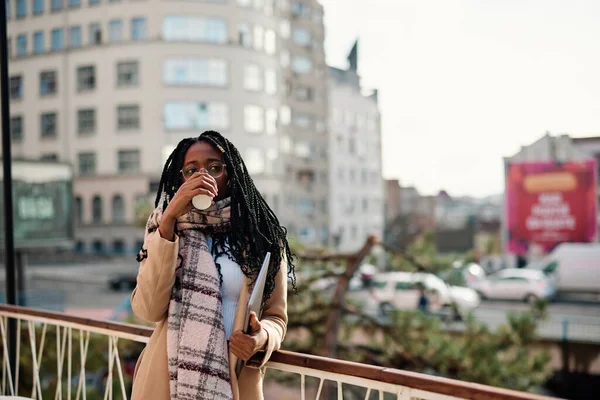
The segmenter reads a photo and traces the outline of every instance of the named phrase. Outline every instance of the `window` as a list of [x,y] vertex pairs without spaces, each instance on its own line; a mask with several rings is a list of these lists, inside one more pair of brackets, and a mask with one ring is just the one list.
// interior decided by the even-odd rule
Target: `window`
[[45,153],[47,154],[42,154],[40,157],[40,161],[51,162],[58,162],[59,160],[58,154],[54,153]]
[[45,113],[41,114],[40,123],[41,133],[40,131],[41,138],[56,138],[57,134],[57,114],[53,112],[51,113]]
[[279,32],[281,37],[285,39],[288,39],[290,36],[291,29],[289,20],[282,20],[280,23]]
[[282,153],[285,154],[290,154],[292,150],[292,146],[293,146],[292,140],[289,136],[285,135],[281,135],[280,144],[280,148]]
[[226,103],[210,102],[172,102],[165,104],[164,111],[165,129],[170,130],[201,129],[227,129],[229,126],[229,109]]
[[77,196],[76,198],[75,196],[74,207],[74,218],[76,223],[80,224],[83,220],[83,202],[81,197]]
[[122,195],[115,195],[112,200],[112,221],[118,223],[125,222],[125,203]]
[[291,111],[289,106],[281,106],[280,111],[280,121],[282,125],[289,125],[291,121]]
[[44,11],[44,0],[33,0],[33,15],[39,15],[43,13]]
[[121,239],[115,239],[113,242],[113,253],[116,254],[125,254],[125,242]]
[[138,172],[140,169],[140,150],[118,150],[118,169],[119,173],[127,173]]
[[190,59],[168,59],[164,61],[164,66],[163,75],[164,83],[172,85],[199,85],[215,87],[225,87],[228,83],[228,69],[227,62],[222,59],[200,58],[192,58]]
[[79,240],[75,242],[75,244],[74,251],[77,253],[84,253],[86,246],[84,241]]
[[259,66],[255,64],[249,64],[244,67],[244,89],[251,91],[261,91],[263,88],[263,81],[262,72]]
[[314,200],[307,198],[302,198],[297,200],[297,212],[302,215],[309,216],[314,215],[315,209],[315,204]]
[[251,7],[252,3],[252,0],[237,0],[238,5],[242,7]]
[[81,5],[81,0],[69,0],[69,7],[72,8],[79,8]]
[[310,129],[313,127],[314,123],[314,118],[312,115],[301,113],[295,113],[294,116],[294,124],[299,127],[305,129]]
[[311,60],[307,57],[303,56],[296,56],[293,61],[293,68],[294,72],[301,74],[305,74],[311,72],[312,68],[312,64]]
[[272,135],[276,134],[277,130],[277,110],[271,108],[266,110],[265,117],[266,124],[265,125],[265,130],[267,134]]
[[13,116],[10,120],[10,126],[11,140],[14,142],[21,142],[23,139],[23,117],[21,116]]
[[89,5],[92,6],[100,4],[100,0],[89,0]]
[[147,38],[147,25],[146,18],[142,17],[136,17],[131,20],[131,36],[132,40],[143,40]]
[[254,49],[260,51],[264,50],[263,49],[264,39],[264,30],[262,26],[256,25],[253,32],[254,33],[253,38],[254,36]]
[[121,87],[128,86],[138,86],[139,82],[139,65],[137,61],[128,61],[124,62],[119,62],[117,65],[117,86]]
[[95,66],[84,66],[77,68],[77,89],[80,91],[92,90],[95,89],[95,83],[96,85],[95,76]]
[[24,34],[19,34],[17,37],[17,55],[18,57],[22,57],[27,55],[27,36]]
[[267,16],[273,16],[274,12],[274,6],[275,0],[265,0],[265,2],[264,11]]
[[16,75],[18,76],[14,76],[10,77],[9,81],[10,97],[11,100],[21,99],[23,96],[23,80],[21,75]]
[[23,18],[26,16],[27,12],[26,0],[16,0],[16,17],[19,18]]
[[311,227],[300,227],[298,231],[298,236],[300,241],[304,243],[309,243],[315,240],[315,229]]
[[240,24],[238,28],[238,40],[239,44],[243,47],[250,48],[252,45],[252,36],[251,31],[249,25],[244,23],[245,24]]
[[[103,210],[102,199],[99,195],[95,195],[92,200],[92,221],[95,223],[102,223],[103,215]],[[94,245],[95,248],[97,243],[97,242],[95,240]],[[101,241],[100,243],[100,248],[103,247]]]
[[120,42],[122,39],[122,21],[117,19],[116,19],[109,21],[109,41],[112,42]]
[[301,101],[311,101],[313,98],[313,89],[309,87],[301,86],[297,86],[295,90],[295,94],[296,100]]
[[307,160],[311,160],[313,157],[313,147],[310,142],[299,142],[295,144],[295,149],[294,149],[296,157],[302,158]]
[[45,50],[45,36],[43,31],[38,31],[33,33],[33,53],[35,54],[39,54],[44,52]]
[[51,10],[54,11],[60,11],[63,7],[63,0],[51,0]]
[[70,28],[69,37],[70,47],[73,48],[77,48],[81,47],[82,43],[82,38],[81,27],[79,26],[74,26]]
[[265,92],[268,94],[273,95],[277,93],[277,75],[275,69],[269,68],[268,67],[265,71]]
[[101,27],[99,23],[91,23],[89,26],[89,43],[92,45],[97,44],[101,44],[102,40]]
[[5,6],[6,18],[8,22],[11,18],[11,2],[10,0],[6,0]]
[[220,43],[226,43],[228,39],[226,20],[219,18],[209,18],[181,16],[168,16],[164,18],[162,29],[164,39],[168,41],[188,41],[197,42]]
[[244,109],[244,122],[245,130],[250,133],[262,133],[264,130],[264,112],[263,108],[258,106],[252,105],[247,105]]
[[294,1],[292,4],[291,10],[292,14],[293,15],[297,17],[306,17],[310,16],[310,9],[309,5],[306,4],[298,1]]
[[292,32],[292,38],[294,42],[298,45],[303,46],[310,46],[312,41],[311,36],[308,30],[301,28],[294,28]]
[[79,175],[92,175],[96,174],[96,154],[92,152],[83,152],[78,154],[78,163]]
[[95,109],[79,109],[77,115],[77,126],[79,134],[90,134],[95,132],[96,128],[96,114]]
[[140,111],[138,105],[122,105],[117,107],[117,129],[121,130],[125,130],[138,129],[140,124]]
[[56,29],[51,30],[51,41],[52,41],[51,45],[52,51],[58,51],[63,49],[64,47],[64,31],[61,27]]
[[249,173],[252,174],[262,174],[265,169],[265,161],[264,157],[263,150],[259,148],[247,148],[244,157],[245,163]]
[[[104,243],[99,239],[92,241],[92,245],[93,251],[97,254],[104,254],[105,250],[104,245]],[[102,221],[98,221],[99,224]]]
[[264,45],[265,52],[270,55],[272,55],[276,53],[276,35],[274,31],[272,30],[266,30],[265,32]]

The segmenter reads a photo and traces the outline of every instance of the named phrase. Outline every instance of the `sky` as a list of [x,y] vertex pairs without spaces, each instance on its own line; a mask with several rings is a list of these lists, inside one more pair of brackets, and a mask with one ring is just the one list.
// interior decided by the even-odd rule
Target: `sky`
[[433,194],[444,188],[452,195],[486,196],[501,193],[504,187],[502,157],[513,155],[523,146],[533,142],[548,132],[555,134],[567,133],[575,137],[600,136],[600,1],[594,0],[356,0],[320,0],[325,9],[327,62],[332,66],[347,67],[346,57],[355,39],[359,38],[359,69],[364,87],[379,89],[382,118],[383,172],[385,178],[398,178],[402,185],[414,185],[422,194]]

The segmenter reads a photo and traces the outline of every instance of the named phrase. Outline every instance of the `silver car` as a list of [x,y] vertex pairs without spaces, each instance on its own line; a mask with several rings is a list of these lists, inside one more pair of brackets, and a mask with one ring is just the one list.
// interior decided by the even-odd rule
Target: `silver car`
[[520,300],[532,303],[539,299],[552,299],[556,293],[555,282],[541,271],[529,269],[511,269],[502,270],[475,283],[473,287],[479,294],[482,299]]

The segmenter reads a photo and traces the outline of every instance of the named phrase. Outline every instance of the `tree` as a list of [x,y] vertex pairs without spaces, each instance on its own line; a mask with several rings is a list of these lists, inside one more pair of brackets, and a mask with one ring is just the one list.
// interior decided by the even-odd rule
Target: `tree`
[[[511,314],[505,324],[494,332],[471,316],[467,318],[461,332],[451,329],[437,317],[414,312],[394,312],[388,321],[365,313],[360,306],[346,301],[349,282],[375,243],[371,237],[366,245],[358,253],[350,255],[300,255],[298,269],[298,295],[289,294],[288,310],[289,318],[287,348],[291,350],[395,368],[421,372],[490,385],[521,390],[527,390],[545,381],[550,372],[548,368],[549,356],[544,353],[532,354],[531,347],[535,340],[538,322],[545,317],[545,303],[538,303],[529,311]],[[388,252],[391,267],[395,270],[440,272],[451,265],[448,261],[438,256],[431,244],[431,237],[423,236],[402,252]]]

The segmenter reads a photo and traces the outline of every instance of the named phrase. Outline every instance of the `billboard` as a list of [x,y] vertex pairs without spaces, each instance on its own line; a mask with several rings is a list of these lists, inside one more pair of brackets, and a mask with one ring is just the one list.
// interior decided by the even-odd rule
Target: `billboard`
[[[30,161],[12,161],[13,189],[14,235],[16,249],[29,249],[55,247],[72,248],[74,234],[72,204],[73,200],[72,185],[72,170],[68,164]],[[4,221],[0,215],[0,249],[4,244]],[[0,184],[0,210],[3,205],[3,185]],[[0,168],[0,181],[4,180]]]
[[533,252],[545,254],[561,242],[591,242],[596,240],[597,230],[597,193],[598,173],[596,161],[592,159],[583,161],[571,161],[559,163],[554,161],[536,162],[508,162],[506,166],[506,197],[505,202],[507,234],[507,251],[512,254],[527,255]]

